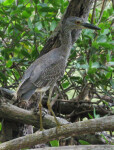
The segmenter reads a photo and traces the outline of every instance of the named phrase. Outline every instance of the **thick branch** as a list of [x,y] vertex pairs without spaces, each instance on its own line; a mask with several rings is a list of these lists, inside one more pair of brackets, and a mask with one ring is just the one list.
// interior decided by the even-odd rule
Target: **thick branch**
[[[113,150],[113,145],[77,145],[79,146],[75,145],[77,146],[67,146],[55,147],[51,147],[41,148],[35,149],[35,150]],[[34,149],[29,149],[30,150],[34,150]]]
[[[39,115],[34,115],[32,111],[28,111],[24,109],[18,107],[8,103],[1,103],[0,106],[0,118],[3,118],[15,121],[26,124],[34,125],[35,127],[39,127]],[[46,127],[46,129],[51,127],[55,127],[56,125],[55,121],[53,117],[49,115],[45,115],[43,118],[43,125],[45,129]],[[66,124],[69,123],[65,120],[61,118],[57,117],[57,118],[61,125],[62,124]]]
[[61,128],[54,128],[47,130],[45,130],[42,132],[39,131],[33,134],[32,134],[22,137],[6,142],[0,145],[0,150],[7,150],[5,149],[12,150],[18,150],[22,148],[25,148],[33,146],[37,144],[45,143],[55,139],[63,137],[67,137],[71,135],[75,136],[78,135],[84,134],[93,133],[106,130],[104,131],[114,130],[114,115],[112,116],[103,117],[101,118],[88,120],[75,123],[68,124],[60,127]]
[[0,95],[2,95],[4,97],[9,99],[9,100],[13,98],[11,97],[13,97],[15,92],[5,88],[0,87]]

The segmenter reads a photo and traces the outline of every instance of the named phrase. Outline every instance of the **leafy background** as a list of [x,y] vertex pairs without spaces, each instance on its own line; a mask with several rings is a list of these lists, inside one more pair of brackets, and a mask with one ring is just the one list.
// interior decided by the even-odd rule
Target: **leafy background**
[[4,87],[12,87],[12,86],[16,87],[18,83],[18,80],[21,78],[24,71],[39,55],[39,54],[42,49],[44,44],[45,44],[46,40],[55,28],[60,19],[61,15],[64,11],[69,2],[65,1],[61,1],[53,2],[51,0],[43,2],[35,0],[30,2],[29,0],[19,0],[17,5],[14,0],[7,0],[5,1],[0,3],[0,78],[0,85]]

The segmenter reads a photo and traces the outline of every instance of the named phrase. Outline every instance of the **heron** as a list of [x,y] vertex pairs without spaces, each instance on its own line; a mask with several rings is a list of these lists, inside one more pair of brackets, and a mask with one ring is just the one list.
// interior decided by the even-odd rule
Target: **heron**
[[48,109],[52,114],[54,117],[57,126],[59,126],[59,123],[51,107],[50,102],[51,97],[54,86],[58,80],[62,79],[61,78],[64,74],[67,63],[68,57],[69,57],[72,46],[72,42],[71,31],[74,29],[87,29],[100,30],[100,28],[92,24],[86,23],[84,20],[84,19],[77,17],[69,17],[62,23],[60,35],[61,35],[61,46],[53,49],[39,58],[31,64],[25,72],[20,84],[19,85],[16,94],[18,99],[26,101],[28,101],[31,97],[36,91],[39,93],[40,93],[40,97],[38,101],[40,117],[40,130],[43,130],[42,117],[42,98],[44,94],[47,90],[49,90],[49,94],[47,102]]

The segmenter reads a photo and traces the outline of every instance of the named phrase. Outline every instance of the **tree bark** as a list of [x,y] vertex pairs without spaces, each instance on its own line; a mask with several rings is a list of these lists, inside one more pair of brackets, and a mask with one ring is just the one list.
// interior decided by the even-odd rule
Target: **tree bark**
[[[76,146],[68,146],[54,147],[41,148],[35,149],[35,150],[113,150],[113,145],[80,145]],[[34,149],[27,149],[30,150],[34,150]]]
[[[3,118],[11,121],[20,122],[20,123],[32,125],[38,128],[40,127],[39,124],[40,126],[39,119],[40,119],[39,115],[34,115],[32,111],[29,111],[18,107],[8,103],[2,103],[0,106],[0,118]],[[51,116],[47,114],[43,117],[43,124],[44,128],[48,129],[49,128],[55,127],[56,125],[54,118],[54,117]],[[64,119],[57,117],[58,120],[61,125],[63,124],[67,124],[68,122]]]
[[18,150],[22,148],[30,148],[30,147],[35,145],[38,144],[49,142],[49,141],[61,138],[72,136],[80,135],[84,134],[93,133],[106,130],[104,131],[114,130],[114,116],[106,116],[108,117],[97,118],[99,119],[94,119],[83,121],[78,122],[65,125],[62,126],[58,128],[54,128],[47,130],[41,131],[43,132],[37,131],[36,133],[27,135],[23,137],[18,138],[4,143],[0,144],[0,150]]

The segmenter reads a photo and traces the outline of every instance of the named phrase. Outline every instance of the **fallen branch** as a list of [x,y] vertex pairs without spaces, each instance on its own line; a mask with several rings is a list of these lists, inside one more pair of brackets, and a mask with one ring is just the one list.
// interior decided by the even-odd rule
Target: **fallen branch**
[[68,146],[54,147],[38,148],[39,149],[27,149],[30,150],[113,150],[114,145],[113,147],[113,145],[79,145],[77,146]]
[[54,128],[47,130],[42,131],[44,132],[38,131],[36,133],[24,136],[7,142],[0,144],[0,150],[18,150],[22,148],[29,148],[34,145],[48,142],[52,140],[64,137],[67,137],[72,135],[74,136],[84,134],[93,133],[106,130],[104,131],[114,130],[114,115],[112,116],[103,117],[101,118],[88,120],[75,123],[68,124],[60,127],[61,128]]
[[[29,111],[18,107],[8,103],[1,103],[0,106],[0,118],[2,118],[15,121],[26,124],[28,124],[32,125],[36,127],[39,127],[39,115],[34,115],[32,111]],[[56,125],[56,124],[54,119],[55,118],[50,115],[46,114],[43,118],[43,124],[44,128],[47,128],[45,129],[55,127]],[[60,124],[67,124],[68,122],[64,119],[57,117],[58,120]]]

